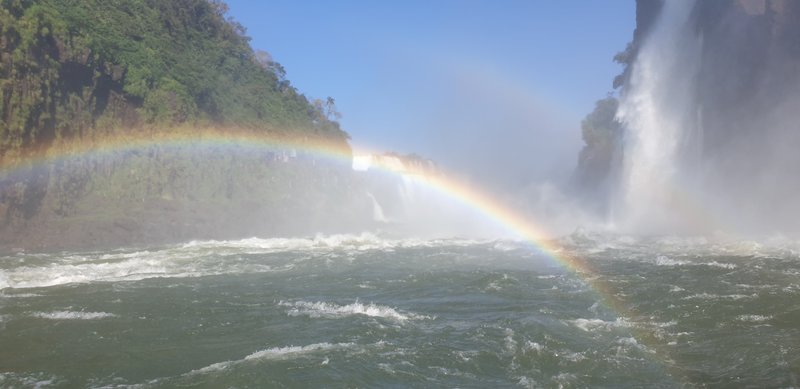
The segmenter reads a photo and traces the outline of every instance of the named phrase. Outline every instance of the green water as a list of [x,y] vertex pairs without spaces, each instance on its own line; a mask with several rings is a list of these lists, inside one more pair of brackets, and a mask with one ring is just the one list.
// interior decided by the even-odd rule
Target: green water
[[745,242],[676,238],[639,238],[583,234],[560,239],[566,251],[590,264],[592,273],[575,273],[532,247],[513,241],[438,240],[387,240],[370,235],[193,243],[175,246],[93,253],[21,254],[0,259],[0,387],[19,387],[421,387],[798,387],[800,370],[800,244],[785,241]]

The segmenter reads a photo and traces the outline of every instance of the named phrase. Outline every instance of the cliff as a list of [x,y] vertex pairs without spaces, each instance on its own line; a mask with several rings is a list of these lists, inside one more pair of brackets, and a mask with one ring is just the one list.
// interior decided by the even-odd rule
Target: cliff
[[[347,164],[328,163],[318,155],[302,154],[321,144],[346,160],[349,151],[348,135],[339,127],[334,100],[308,99],[291,85],[282,66],[265,53],[252,50],[243,27],[226,16],[227,6],[219,0],[1,0],[0,5],[0,249],[26,249],[43,250],[160,243],[200,239],[226,239],[262,235],[290,235],[339,230],[360,224],[361,203]],[[268,143],[283,147],[271,150]]]
[[8,158],[25,153],[30,147],[41,147],[64,138],[99,137],[115,130],[149,126],[168,127],[185,123],[211,125],[279,128],[318,134],[345,140],[347,136],[331,118],[336,115],[332,100],[311,102],[291,86],[281,65],[273,61],[267,53],[252,51],[242,26],[226,18],[227,5],[218,1],[196,0],[88,0],[79,2],[59,0],[5,0],[0,5],[0,120],[0,157]]

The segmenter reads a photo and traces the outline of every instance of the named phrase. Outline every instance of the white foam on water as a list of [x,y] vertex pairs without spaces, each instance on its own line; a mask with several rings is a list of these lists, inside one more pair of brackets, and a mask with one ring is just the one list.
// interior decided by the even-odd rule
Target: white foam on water
[[57,384],[58,378],[54,376],[48,376],[44,373],[21,374],[10,372],[0,372],[0,387],[14,388],[19,387],[40,389],[39,388],[51,387]]
[[501,240],[495,242],[492,247],[493,250],[503,252],[509,252],[522,249],[526,246],[517,241],[505,240]]
[[454,356],[463,362],[468,362],[472,360],[477,357],[480,353],[479,351],[471,350],[463,350],[461,351],[457,351],[453,352]]
[[364,304],[357,301],[351,304],[345,305],[323,302],[311,302],[303,301],[289,302],[281,301],[278,305],[290,308],[287,313],[290,316],[306,316],[314,318],[340,318],[357,315],[362,315],[372,317],[378,317],[403,322],[410,320],[430,319],[430,317],[411,313],[401,313],[393,308],[372,303]]
[[533,342],[529,340],[526,340],[525,344],[523,346],[523,350],[527,352],[528,351],[534,351],[538,353],[540,353],[544,350],[544,346],[536,342]]
[[492,291],[498,291],[503,290],[504,286],[513,285],[519,281],[513,277],[508,275],[507,273],[503,273],[500,279],[494,280],[489,283],[484,290],[487,291],[491,290]]
[[571,324],[581,329],[581,330],[589,332],[595,329],[600,328],[605,328],[612,324],[600,319],[588,319],[580,318],[578,319],[567,321]]
[[671,320],[667,322],[652,322],[646,323],[649,325],[662,328],[663,328],[675,326],[679,323],[675,320]]
[[396,370],[393,369],[389,363],[379,363],[378,366],[379,369],[391,375],[395,375],[396,374]]
[[626,338],[621,338],[617,339],[617,343],[623,345],[637,346],[640,344],[639,343],[635,338],[631,337],[624,337]]
[[[264,239],[254,238],[231,241],[195,241],[158,250],[102,252],[78,254],[45,255],[37,259],[36,266],[23,260],[15,267],[0,269],[0,288],[29,288],[48,287],[76,283],[135,281],[153,278],[183,278],[230,274],[274,272],[291,270],[295,264],[267,264],[261,259],[245,259],[241,255],[289,252],[300,252],[312,255],[327,255],[339,252],[354,253],[369,250],[390,250],[398,248],[482,245],[482,241],[458,239],[425,240],[421,239],[384,239],[372,234],[365,233],[358,235],[342,235],[318,236],[311,238],[282,238]],[[230,255],[236,260],[219,260]],[[7,264],[16,264],[10,260]]]
[[305,238],[251,238],[239,240],[221,241],[214,240],[204,241],[192,241],[181,246],[184,249],[201,248],[218,250],[226,248],[231,249],[248,250],[248,253],[271,252],[277,252],[294,250],[325,249],[336,249],[369,250],[405,247],[432,247],[446,245],[467,245],[478,244],[488,242],[484,240],[458,239],[419,239],[415,238],[393,239],[384,238],[368,232],[358,234],[347,234],[321,235]]
[[518,378],[517,385],[518,385],[525,388],[537,388],[542,386],[538,384],[538,382],[533,379],[526,376],[519,376],[521,377],[516,377],[514,378]]
[[656,266],[679,266],[691,264],[691,262],[679,260],[675,260],[670,258],[666,256],[658,256],[655,261]]
[[3,270],[0,270],[0,290],[11,287],[10,281],[9,280],[7,276]]
[[428,366],[428,370],[429,369],[438,373],[446,376],[450,376],[463,377],[471,379],[475,379],[476,377],[475,375],[467,372],[464,372],[456,368],[450,368],[439,366]]
[[[800,254],[800,241],[765,239],[758,241],[743,240],[738,236],[729,236],[720,234],[705,236],[663,236],[656,239],[606,233],[582,232],[576,236],[570,236],[557,240],[562,244],[584,255],[591,256],[601,254],[610,246],[623,251],[625,259],[638,259],[660,266],[703,266],[733,269],[752,266],[756,267],[764,262],[751,260],[739,262],[723,261],[719,259],[702,261],[698,258],[719,257],[732,257],[767,260],[782,259],[796,260]],[[583,238],[583,236],[592,236],[591,240]]]
[[584,354],[583,352],[563,352],[556,355],[561,359],[564,360],[571,362],[579,362],[588,359]]
[[700,293],[687,296],[682,298],[682,300],[693,300],[697,299],[702,300],[737,300],[755,298],[757,297],[757,294],[745,295],[741,294],[721,295],[705,293]]
[[[666,255],[659,255],[653,262],[658,266],[706,266],[732,270],[738,268],[737,264],[726,262],[720,262],[716,260],[708,262],[697,262],[689,260],[673,259]],[[705,256],[710,255],[742,255],[739,253],[733,253],[728,248],[716,246],[711,247],[707,246],[702,246],[692,247],[682,246],[674,248],[679,255],[683,255],[692,254]]]
[[165,251],[152,253],[142,252],[108,255],[92,255],[61,257],[54,257],[52,262],[42,266],[31,267],[25,266],[5,271],[9,287],[16,288],[29,288],[46,287],[77,283],[86,283],[98,281],[118,281],[139,280],[157,277],[197,276],[201,273],[195,264],[190,263],[191,258],[186,255],[179,255]]
[[768,315],[767,315],[745,314],[747,315],[741,315],[737,316],[737,320],[745,322],[763,322],[771,320],[774,316]]
[[42,297],[42,295],[41,294],[29,293],[24,293],[8,294],[1,292],[0,293],[0,298],[25,298]]
[[756,285],[737,283],[739,284],[735,284],[736,287],[742,289],[775,289],[780,286],[772,284],[766,284]]
[[599,319],[592,319],[578,318],[580,319],[566,320],[566,322],[584,331],[591,332],[598,330],[608,331],[614,328],[621,328],[630,327],[631,323],[627,320],[623,318],[619,318],[614,321],[606,321]]
[[512,354],[516,352],[517,343],[514,339],[514,331],[510,328],[506,328],[504,331],[505,336],[504,341],[504,347],[507,352]]
[[281,359],[287,357],[292,357],[315,352],[351,348],[357,345],[354,343],[339,343],[335,344],[327,343],[319,343],[305,346],[294,346],[271,348],[254,352],[243,359],[248,360]]
[[577,376],[572,373],[561,373],[551,378],[551,381],[556,384],[558,388],[567,387],[572,387],[576,386]]
[[721,263],[716,261],[712,261],[712,262],[703,263],[703,265],[714,267],[717,267],[727,269],[733,269],[737,268],[737,265],[729,263]]
[[239,364],[253,361],[276,360],[290,359],[311,354],[330,351],[337,351],[349,349],[356,347],[356,343],[335,343],[335,344],[324,342],[326,343],[319,343],[303,346],[294,346],[278,347],[261,350],[248,355],[242,359],[215,363],[205,367],[191,371],[186,375],[191,375],[222,371]]
[[94,320],[114,317],[118,316],[112,313],[102,312],[67,311],[53,311],[49,312],[34,312],[29,315],[31,316],[45,319],[56,320]]

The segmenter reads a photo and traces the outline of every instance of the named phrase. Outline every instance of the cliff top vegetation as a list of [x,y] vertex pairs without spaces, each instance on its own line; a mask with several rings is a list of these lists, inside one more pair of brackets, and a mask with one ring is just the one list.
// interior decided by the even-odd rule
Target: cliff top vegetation
[[33,149],[47,147],[60,140],[90,139],[143,128],[168,132],[171,128],[195,125],[205,128],[248,128],[326,138],[346,143],[348,136],[339,126],[334,99],[310,100],[295,89],[286,78],[285,70],[265,52],[253,50],[242,26],[228,17],[226,3],[215,0],[0,0],[0,159],[16,158]]

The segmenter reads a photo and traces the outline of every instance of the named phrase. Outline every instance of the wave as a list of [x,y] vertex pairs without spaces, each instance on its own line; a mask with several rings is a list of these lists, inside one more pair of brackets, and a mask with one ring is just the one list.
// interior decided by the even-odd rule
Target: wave
[[591,319],[579,318],[572,320],[567,320],[566,322],[584,331],[589,332],[600,330],[608,331],[614,328],[626,328],[632,325],[627,319],[619,318],[614,321],[606,321],[599,319]]
[[216,240],[194,241],[181,245],[182,248],[198,248],[217,249],[224,248],[248,250],[284,251],[318,249],[341,249],[376,250],[394,248],[427,247],[434,247],[444,245],[469,245],[488,242],[483,240],[461,239],[456,238],[448,239],[432,239],[410,238],[394,239],[381,237],[373,233],[364,232],[360,234],[349,234],[317,235],[313,237],[303,238],[251,238],[239,240],[230,240],[220,241]]
[[[482,241],[455,239],[423,240],[419,239],[385,239],[372,234],[365,233],[358,235],[342,235],[318,236],[311,238],[277,238],[267,239],[253,238],[231,241],[193,241],[185,244],[150,250],[102,252],[48,255],[23,255],[0,258],[0,283],[0,290],[8,288],[30,288],[49,287],[77,283],[135,281],[153,278],[185,278],[227,274],[258,273],[292,270],[294,263],[264,263],[263,258],[256,260],[246,260],[243,256],[254,254],[285,253],[299,253],[322,256],[341,251],[353,253],[371,250],[389,250],[397,248],[432,247],[455,245],[466,246],[482,243]],[[232,257],[236,260],[219,260],[225,257]],[[9,264],[19,264],[15,267],[5,267]]]
[[774,317],[770,315],[762,315],[749,314],[745,315],[741,315],[737,316],[737,320],[745,322],[765,322],[770,320]]
[[727,269],[733,269],[737,268],[737,265],[730,263],[722,263],[715,261],[711,261],[713,262],[702,263],[702,265]]
[[42,388],[56,386],[60,383],[57,377],[43,373],[25,373],[25,374],[10,372],[0,372],[0,386],[11,388],[19,387],[34,388]]
[[50,312],[35,312],[30,315],[34,317],[53,320],[94,320],[114,317],[118,316],[112,313],[102,312],[67,311],[52,311]]
[[682,298],[682,300],[730,300],[753,299],[759,296],[756,294],[747,295],[741,294],[737,294],[723,295],[704,293],[699,293],[697,294],[690,295]]
[[372,317],[378,317],[403,322],[410,320],[430,319],[430,317],[411,313],[401,313],[390,307],[373,304],[363,304],[357,301],[351,304],[345,305],[339,305],[331,303],[321,302],[308,302],[304,301],[290,302],[281,301],[278,305],[290,308],[287,314],[291,316],[306,316],[314,318],[340,318],[357,315],[362,315]]
[[731,263],[725,263],[719,262],[715,260],[710,262],[695,262],[684,260],[675,260],[663,255],[656,257],[655,264],[658,266],[701,266],[716,267],[726,269],[736,269],[738,265]]
[[[0,289],[36,288],[78,283],[133,281],[155,278],[184,278],[232,274],[246,274],[295,270],[296,261],[321,257],[332,258],[342,254],[346,256],[373,250],[388,251],[403,248],[469,247],[477,245],[487,250],[506,251],[517,250],[527,246],[516,241],[457,239],[392,239],[369,233],[343,235],[322,235],[300,238],[254,238],[224,241],[194,241],[183,244],[145,250],[117,250],[110,252],[47,254],[19,254],[9,257],[0,257]],[[727,239],[666,237],[654,238],[610,235],[583,231],[559,240],[564,249],[574,251],[576,255],[594,256],[607,250],[624,251],[624,255],[616,255],[612,258],[629,258],[653,263],[658,266],[705,266],[726,269],[748,266],[748,262],[721,260],[722,256],[741,255],[792,255],[800,251],[800,245],[786,240],[744,243]],[[292,255],[252,258],[247,255],[290,253]],[[718,259],[694,260],[700,256],[714,255]],[[658,253],[654,261],[653,251]]]
[[689,265],[693,263],[689,262],[690,261],[675,260],[663,255],[657,257],[655,263],[658,266],[676,266]]
[[120,260],[116,259],[105,262],[97,262],[97,259],[90,256],[79,258],[55,258],[53,262],[42,266],[32,267],[27,266],[4,271],[5,284],[0,286],[7,288],[27,288],[48,287],[76,283],[87,283],[97,281],[130,281],[158,277],[192,276],[193,272],[185,268],[176,267],[176,258],[170,258],[166,255],[152,254],[145,252]]
[[2,288],[0,288],[0,298],[28,298],[41,297],[44,295],[32,293],[22,293],[8,294],[1,291]]
[[337,351],[349,349],[356,347],[356,343],[337,343],[333,344],[327,343],[319,343],[303,346],[293,346],[270,348],[254,352],[239,360],[226,361],[217,363],[189,372],[188,375],[201,374],[225,370],[233,366],[251,361],[274,360],[289,359],[315,353],[331,351]]
[[556,239],[557,244],[585,255],[590,255],[621,250],[631,254],[640,254],[643,259],[652,261],[652,253],[656,252],[663,256],[659,265],[672,266],[671,260],[676,265],[693,264],[719,267],[733,269],[735,264],[717,262],[695,263],[671,259],[666,255],[674,255],[686,258],[704,256],[725,256],[759,258],[774,258],[797,257],[800,253],[800,239],[792,239],[782,235],[752,239],[736,235],[725,234],[720,232],[702,236],[679,236],[675,235],[647,236],[625,235],[606,230],[591,231],[579,228],[573,233]]

